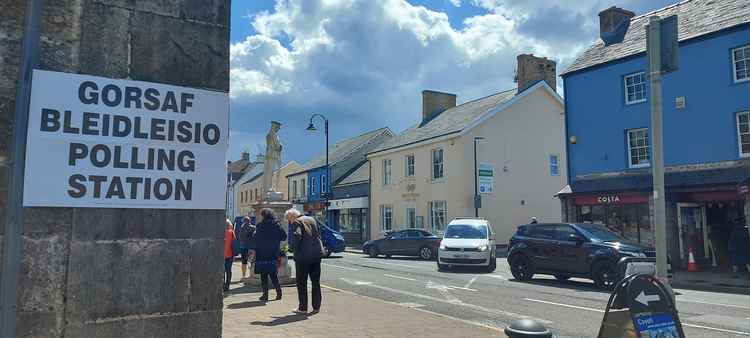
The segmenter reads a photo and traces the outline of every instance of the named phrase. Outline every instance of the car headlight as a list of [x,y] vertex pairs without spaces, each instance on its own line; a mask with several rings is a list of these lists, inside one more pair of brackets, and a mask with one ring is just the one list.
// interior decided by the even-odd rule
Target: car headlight
[[441,250],[445,250],[446,248],[445,244],[441,243],[439,249]]
[[477,249],[481,252],[483,252],[487,250],[488,248],[488,246],[486,245],[481,245],[483,246],[479,246]]

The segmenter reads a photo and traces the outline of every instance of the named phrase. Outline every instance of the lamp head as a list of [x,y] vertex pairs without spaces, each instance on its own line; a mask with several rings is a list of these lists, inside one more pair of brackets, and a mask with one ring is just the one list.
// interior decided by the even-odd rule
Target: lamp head
[[309,131],[313,132],[317,130],[313,123],[309,123],[309,126],[305,129],[308,131]]

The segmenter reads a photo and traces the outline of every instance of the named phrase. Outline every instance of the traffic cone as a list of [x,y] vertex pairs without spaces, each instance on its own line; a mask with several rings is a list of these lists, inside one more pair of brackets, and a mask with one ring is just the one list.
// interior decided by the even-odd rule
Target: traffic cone
[[695,261],[692,247],[689,248],[688,267],[688,272],[697,272],[699,271],[698,266]]

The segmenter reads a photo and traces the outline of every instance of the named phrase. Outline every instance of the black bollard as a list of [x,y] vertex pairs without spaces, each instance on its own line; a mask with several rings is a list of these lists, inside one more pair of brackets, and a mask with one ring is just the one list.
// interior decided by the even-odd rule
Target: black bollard
[[552,334],[549,329],[548,329],[541,324],[531,319],[521,319],[515,321],[505,328],[504,333],[510,338],[518,338],[535,337],[552,338]]

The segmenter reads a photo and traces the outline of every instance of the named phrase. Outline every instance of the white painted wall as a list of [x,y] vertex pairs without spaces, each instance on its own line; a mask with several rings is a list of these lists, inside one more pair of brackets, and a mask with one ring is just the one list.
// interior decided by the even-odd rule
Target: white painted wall
[[[504,110],[489,118],[463,135],[440,139],[434,142],[394,151],[370,155],[372,169],[371,192],[371,237],[379,239],[382,235],[380,205],[389,204],[393,206],[394,229],[401,229],[406,222],[406,208],[415,207],[418,216],[423,216],[425,228],[429,229],[430,223],[429,200],[446,200],[448,209],[448,221],[456,217],[473,216],[474,173],[473,138],[480,136],[485,138],[478,146],[477,161],[492,163],[495,172],[494,193],[483,195],[483,206],[478,214],[491,222],[499,244],[506,244],[519,224],[526,223],[533,216],[544,222],[560,222],[560,203],[553,195],[567,184],[565,172],[566,168],[563,105],[540,85]],[[445,166],[445,179],[431,181],[431,150],[440,147],[444,148]],[[416,158],[416,174],[414,178],[405,178],[405,158],[406,154],[414,154]],[[383,185],[382,175],[383,159],[392,159],[392,185]],[[559,154],[559,176],[550,176],[549,158],[551,154]]]

